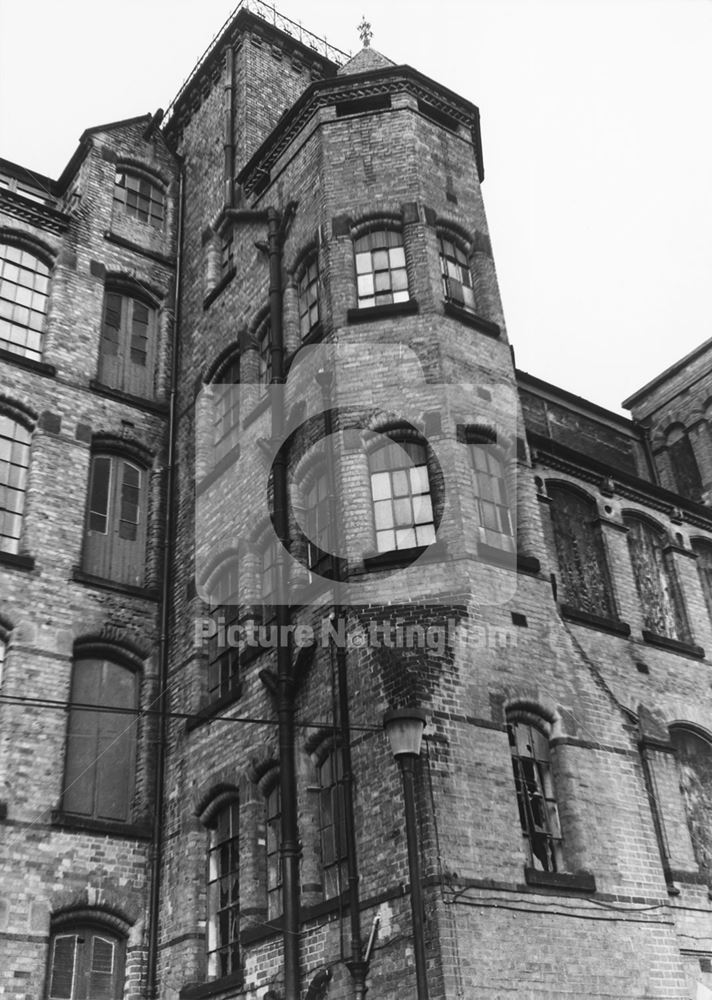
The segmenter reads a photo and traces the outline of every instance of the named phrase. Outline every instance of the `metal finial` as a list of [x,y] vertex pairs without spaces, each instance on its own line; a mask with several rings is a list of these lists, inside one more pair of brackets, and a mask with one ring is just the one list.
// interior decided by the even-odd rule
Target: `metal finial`
[[360,37],[364,47],[369,47],[373,32],[372,31],[370,22],[366,21],[365,15],[363,15],[362,20],[358,27]]

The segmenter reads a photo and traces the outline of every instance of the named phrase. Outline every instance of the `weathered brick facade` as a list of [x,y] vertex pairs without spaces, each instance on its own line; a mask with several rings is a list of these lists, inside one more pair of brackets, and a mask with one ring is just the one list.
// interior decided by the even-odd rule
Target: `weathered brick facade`
[[[62,177],[21,192],[22,168],[0,161],[0,245],[28,252],[51,272],[40,358],[12,343],[0,352],[0,416],[32,436],[20,534],[0,549],[0,635],[5,653],[0,691],[0,997],[328,999],[417,997],[402,781],[381,726],[386,710],[418,706],[428,715],[415,792],[424,902],[424,943],[430,1000],[483,997],[700,998],[712,983],[712,750],[707,677],[712,639],[712,462],[708,344],[631,398],[632,422],[513,368],[481,194],[483,173],[477,108],[408,67],[397,67],[368,47],[349,61],[254,14],[241,8],[161,120],[148,116],[89,129]],[[82,712],[102,731],[102,704],[115,725],[118,701],[79,698],[78,663],[115,664],[136,699],[99,754],[130,744],[116,771],[130,770],[130,800],[120,819],[72,807],[67,762]],[[377,544],[370,473],[384,438],[424,448],[437,544]],[[328,503],[338,503],[339,562],[319,585],[307,527],[317,481],[326,474]],[[140,366],[144,327],[150,331],[154,388],[137,394],[105,382],[105,356]],[[289,606],[276,612],[268,546],[280,517],[281,475],[288,481],[287,554],[273,557],[289,579]],[[109,538],[106,574],[92,560],[103,511],[123,542],[146,522],[145,559],[136,567]],[[287,450],[275,436],[280,410],[264,384],[284,362]],[[486,504],[478,454],[500,455],[499,503]],[[262,646],[211,640],[216,624],[262,628]],[[524,730],[549,749],[533,764],[512,754]],[[291,928],[279,887],[296,870],[297,926]],[[82,955],[90,940],[114,946],[112,969]],[[283,654],[267,639],[278,624],[301,626]],[[133,513],[127,468],[139,471],[140,515]],[[294,807],[298,861],[291,869],[287,813]],[[74,965],[59,968],[59,940],[73,942]],[[89,753],[76,782],[105,773]],[[355,868],[344,856],[352,802]],[[298,972],[284,964],[290,935],[297,940]],[[113,470],[102,500],[97,457]],[[368,291],[369,267],[391,300]],[[110,293],[133,302],[115,319]],[[357,250],[385,231],[391,242]],[[350,757],[352,772],[325,778]],[[306,309],[311,277],[318,312]]]

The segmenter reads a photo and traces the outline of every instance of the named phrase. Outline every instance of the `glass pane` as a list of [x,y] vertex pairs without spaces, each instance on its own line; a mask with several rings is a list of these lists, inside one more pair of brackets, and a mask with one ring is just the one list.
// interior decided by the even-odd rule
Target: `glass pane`
[[395,534],[396,536],[396,545],[398,549],[415,547],[416,543],[416,538],[415,531],[412,527],[407,529],[397,529]]
[[409,470],[405,469],[396,471],[392,474],[393,488],[393,492],[394,496],[404,496],[410,494],[409,477]]
[[374,291],[374,277],[371,273],[359,277],[357,281],[359,298],[372,295]]
[[434,527],[430,524],[416,527],[416,537],[418,546],[424,546],[429,545],[435,542],[436,538]]
[[371,272],[372,270],[371,252],[356,253],[356,270],[359,275]]
[[376,529],[381,530],[393,527],[394,523],[393,509],[390,500],[378,502],[374,504],[374,514]]
[[387,250],[378,250],[373,252],[373,264],[374,270],[387,270],[389,267],[389,254]]
[[401,245],[397,247],[394,247],[389,250],[389,259],[391,269],[401,268],[405,268],[405,256],[404,249]]
[[49,996],[51,1000],[71,1000],[73,991],[74,973],[76,946],[76,935],[71,935],[55,937],[52,962],[52,972]]
[[391,497],[390,475],[386,472],[373,473],[371,477],[372,495],[374,500],[381,500]]

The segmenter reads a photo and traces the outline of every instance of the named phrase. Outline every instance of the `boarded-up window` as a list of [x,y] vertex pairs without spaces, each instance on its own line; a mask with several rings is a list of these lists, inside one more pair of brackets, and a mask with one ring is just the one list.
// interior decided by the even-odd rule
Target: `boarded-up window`
[[211,978],[221,978],[239,970],[239,806],[236,798],[218,812],[214,827],[211,831],[208,865],[208,973]]
[[88,573],[115,581],[139,586],[143,585],[145,564],[147,492],[147,472],[131,461],[118,456],[94,455],[91,465],[86,534],[83,557],[83,568]]
[[671,739],[677,751],[680,771],[680,787],[684,800],[688,826],[697,863],[709,882],[712,886],[712,745],[709,740],[693,730],[684,726],[672,726],[670,730]]
[[130,820],[134,782],[136,747],[136,715],[138,689],[136,674],[125,666],[106,660],[86,659],[76,661],[73,669],[62,806],[64,812],[90,819],[124,823]]
[[124,966],[124,944],[110,933],[89,928],[73,927],[71,931],[54,934],[52,941],[47,1000],[116,1000],[123,996]]
[[677,581],[670,560],[670,553],[665,552],[666,538],[664,531],[654,526],[647,521],[634,516],[626,516],[623,521],[628,529],[628,542],[635,579],[646,629],[658,635],[684,641],[689,637]]
[[553,484],[548,484],[548,494],[551,500],[551,512],[559,569],[559,589],[562,602],[587,613],[610,618],[615,617],[615,609],[603,543],[597,521],[598,516],[595,502],[584,497],[578,492]]
[[116,291],[106,291],[100,348],[98,378],[103,384],[130,394],[150,399],[155,395],[156,311],[144,302]]
[[687,431],[668,441],[668,454],[678,492],[683,496],[696,501],[700,501],[702,492],[702,483],[699,469]]

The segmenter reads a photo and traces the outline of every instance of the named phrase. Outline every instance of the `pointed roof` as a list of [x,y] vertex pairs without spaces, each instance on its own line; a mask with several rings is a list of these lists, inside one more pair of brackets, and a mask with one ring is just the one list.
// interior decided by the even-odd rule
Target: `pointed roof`
[[339,69],[337,75],[346,75],[378,70],[395,65],[392,61],[370,46],[366,46]]

